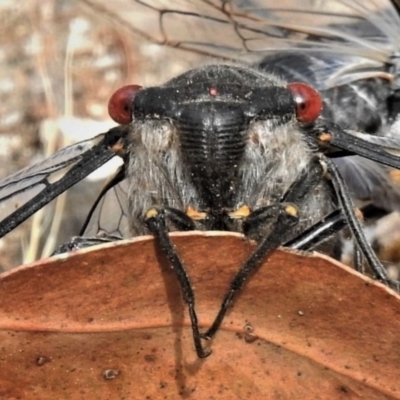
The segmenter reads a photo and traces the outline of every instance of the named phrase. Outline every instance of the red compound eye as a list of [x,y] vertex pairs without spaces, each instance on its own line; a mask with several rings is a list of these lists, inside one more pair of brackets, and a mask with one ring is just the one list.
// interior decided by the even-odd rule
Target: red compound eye
[[113,120],[121,124],[129,124],[132,120],[132,102],[136,94],[142,87],[138,85],[127,85],[117,90],[111,97],[108,104],[108,110],[109,114]]
[[288,83],[288,88],[292,93],[294,99],[296,103],[296,113],[298,121],[306,123],[310,123],[315,121],[320,115],[322,110],[323,105],[322,100],[318,92],[312,87],[302,83]]

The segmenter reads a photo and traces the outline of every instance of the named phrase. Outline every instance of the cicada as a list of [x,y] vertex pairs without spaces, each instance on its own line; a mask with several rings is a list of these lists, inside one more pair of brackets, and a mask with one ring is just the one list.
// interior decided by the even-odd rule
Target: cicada
[[[400,169],[398,126],[399,73],[397,55],[400,32],[399,10],[393,1],[283,1],[278,6],[271,1],[219,0],[111,2],[84,0],[88,7],[105,16],[122,29],[128,29],[133,37],[181,50],[182,57],[188,52],[202,55],[205,60],[201,64],[157,86],[145,87],[133,84],[121,88],[111,96],[108,108],[111,116],[119,125],[91,139],[67,147],[49,158],[0,181],[1,238],[31,215],[113,157],[120,156],[124,163],[100,194],[77,238],[63,249],[131,236],[153,234],[176,274],[191,318],[195,348],[199,357],[206,357],[210,352],[202,346],[202,338],[210,339],[215,335],[235,295],[259,266],[262,260],[281,245],[304,250],[316,249],[340,258],[341,229],[347,227],[353,235],[358,254],[368,263],[377,279],[396,287],[367,241],[355,209],[367,204],[390,213],[400,205],[400,190],[392,180],[391,169]],[[240,268],[231,283],[214,323],[206,332],[200,332],[196,314],[194,292],[184,266],[168,236],[171,230],[206,230],[239,231],[260,244]],[[112,200],[119,205],[117,213],[107,211]]]

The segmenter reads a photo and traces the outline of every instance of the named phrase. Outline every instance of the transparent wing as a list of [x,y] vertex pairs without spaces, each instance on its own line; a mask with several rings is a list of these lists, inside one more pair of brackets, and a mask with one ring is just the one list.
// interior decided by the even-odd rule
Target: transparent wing
[[271,39],[261,36],[247,35],[246,40],[248,48],[252,51],[261,52],[301,50],[317,57],[324,62],[316,66],[316,73],[318,77],[317,87],[324,89],[358,80],[382,75],[385,65],[392,63],[392,56],[398,52],[400,32],[398,11],[390,1],[380,0],[363,1],[353,0],[327,1],[319,0],[286,1],[273,4],[273,1],[253,0],[243,7],[249,12],[262,15],[265,19],[263,26],[273,26],[279,34],[275,38]]
[[[358,207],[362,207],[366,205],[372,205],[387,212],[400,210],[400,187],[396,181],[397,179],[395,170],[382,164],[360,156],[346,156],[348,157],[335,158],[334,160],[345,181],[350,192]],[[352,135],[361,140],[373,145],[380,150],[380,154],[387,152],[387,156],[397,156],[393,158],[398,162],[400,151],[400,141],[390,137],[375,136],[346,129],[346,133]]]
[[99,136],[67,147],[59,151],[50,157],[31,166],[25,168],[1,180],[0,181],[0,191],[1,217],[4,218],[5,200],[9,203],[9,198],[14,198],[20,194],[24,194],[25,202],[46,185],[48,185],[53,176],[57,173],[64,173],[73,165],[82,159],[82,154],[91,149],[94,145],[99,143],[103,139],[104,135]]
[[120,28],[125,27],[134,33],[156,43],[222,59],[241,59],[258,61],[266,55],[275,52],[299,50],[310,53],[323,61],[320,66],[316,65],[319,89],[325,89],[359,79],[385,75],[389,80],[396,71],[387,72],[387,65],[393,64],[393,55],[397,54],[400,46],[400,17],[393,3],[388,0],[284,0],[277,2],[273,0],[177,0],[172,2],[167,0],[133,0],[127,5],[126,1],[84,0],[86,4],[109,18]]
[[42,207],[73,185],[101,166],[115,155],[112,149],[112,143],[106,143],[110,138],[105,134],[101,134],[92,139],[81,142],[65,148],[48,158],[32,166],[27,167],[16,173],[0,181],[0,237],[9,232]]
[[128,183],[126,179],[125,179],[114,185],[104,192],[100,194],[97,204],[94,205],[93,212],[89,214],[88,219],[85,223],[80,235],[84,237],[100,237],[104,235],[122,238],[129,238],[130,236],[128,222],[128,199],[127,195],[128,191]]
[[377,146],[381,148],[387,152],[394,155],[400,156],[400,141],[396,138],[384,136],[377,136],[360,132],[350,130],[346,130],[346,132],[351,134],[369,143]]
[[393,211],[400,211],[400,188],[393,180],[390,173],[391,169],[385,167],[373,161],[357,156],[352,156],[348,157],[333,159],[338,167],[348,187],[353,198],[356,202],[356,206],[361,207],[370,204],[375,206],[388,212]]

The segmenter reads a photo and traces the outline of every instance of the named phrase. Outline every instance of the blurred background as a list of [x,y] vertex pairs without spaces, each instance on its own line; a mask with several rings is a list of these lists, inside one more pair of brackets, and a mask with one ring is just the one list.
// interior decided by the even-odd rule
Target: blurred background
[[[90,3],[71,0],[30,0],[19,2],[12,0],[0,0],[0,179],[26,166],[39,161],[69,144],[92,137],[116,125],[108,116],[107,109],[108,99],[117,88],[128,83],[135,83],[144,86],[158,84],[183,71],[195,63],[196,55],[186,54],[185,58],[176,54],[183,52],[154,44],[141,38],[112,18],[103,10],[96,7],[96,2]],[[58,244],[64,243],[78,233],[85,218],[104,181],[117,168],[113,163],[72,188],[68,193],[0,240],[0,271],[49,255]],[[133,1],[120,2],[114,6],[133,10]],[[143,21],[146,11],[133,15]]]

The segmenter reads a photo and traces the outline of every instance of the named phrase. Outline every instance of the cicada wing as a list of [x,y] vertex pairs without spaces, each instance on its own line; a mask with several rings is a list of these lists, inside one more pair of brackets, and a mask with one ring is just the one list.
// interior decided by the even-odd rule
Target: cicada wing
[[128,219],[128,181],[125,179],[110,187],[106,192],[101,193],[100,197],[96,203],[92,212],[89,214],[88,219],[85,223],[80,235],[84,237],[103,237],[130,238]]
[[32,166],[26,168],[0,181],[0,238],[9,232],[45,205],[105,163],[117,154],[114,152],[121,148],[120,144],[113,151],[113,146],[121,142],[126,134],[126,129],[122,126],[112,129],[91,139],[73,145],[63,149],[52,156]]
[[40,185],[45,185],[49,183],[53,174],[60,173],[64,173],[70,167],[78,162],[82,159],[82,154],[89,150],[104,138],[104,133],[93,138],[71,145],[57,152],[51,156],[37,163],[27,167],[1,180],[0,181],[0,203],[13,197],[21,193],[28,195],[29,191]]
[[[307,81],[307,72],[313,77],[311,81],[320,91],[362,79],[380,77],[393,78],[390,74],[385,75],[387,68],[393,61],[392,57],[399,50],[400,26],[400,18],[397,10],[389,0],[364,2],[355,0],[320,1],[306,0],[299,2],[292,0],[277,3],[269,0],[252,0],[241,6],[244,12],[257,20],[252,30],[245,23],[240,31],[249,52],[268,54],[287,52],[300,52],[316,58],[314,64],[309,71],[300,71]],[[269,32],[273,26],[275,35]]]
[[316,64],[313,72],[316,76],[315,86],[322,90],[357,80],[382,75],[382,71],[393,62],[392,56],[398,52],[400,45],[400,18],[397,10],[392,2],[388,0],[363,1],[359,0],[332,0],[328,2],[321,0],[285,0],[278,2],[274,0],[178,0],[173,2],[165,0],[133,0],[130,7],[122,0],[111,3],[105,0],[83,0],[93,9],[105,15],[119,27],[125,27],[135,34],[156,43],[222,59],[253,61],[259,61],[268,54],[285,51],[299,51],[311,54],[322,61]]
[[[371,204],[388,212],[400,210],[400,188],[395,170],[382,164],[367,158],[358,156],[349,156],[345,157],[335,158],[334,160],[350,191],[358,207]],[[346,133],[349,137],[354,136],[364,142],[381,155],[396,160],[400,163],[400,140],[390,137],[377,136],[348,130],[342,132]]]
[[[237,8],[234,2],[191,0],[177,0],[172,2],[167,0],[134,0],[128,3],[124,0],[117,0],[111,3],[103,0],[83,0],[92,9],[106,17],[116,26],[128,29],[133,35],[142,37],[154,43],[178,48],[205,55],[228,59],[233,59],[243,52],[243,45],[242,41],[233,28],[232,13],[232,8]],[[238,11],[242,11],[239,6]]]
[[393,155],[400,156],[400,141],[398,138],[389,136],[378,136],[364,133],[351,130],[346,130],[347,133],[352,135],[369,143],[380,148],[388,153]]
[[359,156],[350,156],[348,157],[338,158],[334,160],[349,189],[352,196],[356,203],[356,206],[361,207],[368,205],[372,205],[387,212],[394,211],[400,211],[400,187],[395,181],[395,175],[393,170],[375,162]]

